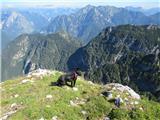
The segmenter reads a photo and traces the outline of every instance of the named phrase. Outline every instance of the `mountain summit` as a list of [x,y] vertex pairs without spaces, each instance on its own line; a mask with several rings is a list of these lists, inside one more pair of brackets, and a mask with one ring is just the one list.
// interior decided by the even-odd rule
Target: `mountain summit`
[[[7,120],[7,119],[18,120],[30,119],[31,120],[42,120],[46,119],[51,120],[82,120],[80,119],[87,120],[85,119],[94,120],[110,120],[114,119],[123,120],[133,120],[137,119],[144,120],[149,120],[147,119],[154,120],[160,117],[160,104],[152,101],[149,101],[145,98],[140,98],[140,96],[130,88],[128,86],[124,86],[120,84],[114,83],[105,85],[101,85],[95,84],[90,81],[87,81],[80,77],[78,79],[75,87],[72,88],[67,86],[60,87],[56,86],[52,86],[51,82],[56,82],[59,76],[63,74],[62,72],[54,71],[43,69],[39,69],[29,73],[27,76],[21,77],[14,80],[9,80],[4,82],[0,84],[1,90],[1,112],[0,119]],[[116,107],[114,104],[114,101],[117,97],[120,98],[120,107]]]

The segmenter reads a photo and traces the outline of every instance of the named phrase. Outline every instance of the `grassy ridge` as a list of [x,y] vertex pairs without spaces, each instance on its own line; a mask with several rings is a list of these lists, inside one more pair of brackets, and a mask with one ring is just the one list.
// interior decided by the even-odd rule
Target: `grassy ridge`
[[[132,119],[143,120],[151,120],[155,119],[160,118],[160,104],[155,102],[149,101],[145,99],[141,100],[141,104],[143,105],[144,109],[143,111],[136,109],[133,111],[129,110],[124,107],[120,108],[115,108],[114,104],[107,101],[105,97],[101,95],[102,89],[102,85],[92,84],[83,80],[83,78],[79,78],[77,81],[76,87],[79,89],[76,91],[71,88],[67,86],[61,87],[54,86],[50,86],[51,82],[55,82],[62,73],[56,72],[53,75],[45,77],[42,79],[37,79],[33,82],[28,82],[23,84],[21,83],[24,78],[20,78],[16,80],[9,80],[1,84],[1,107],[2,115],[7,112],[11,110],[11,104],[16,103],[18,107],[17,112],[13,114],[8,118],[11,120],[37,120],[43,118],[46,120],[51,120],[53,116],[57,116],[59,120],[85,120],[86,118],[90,120],[103,120],[104,116],[108,116],[114,120],[124,120],[124,118],[127,120]],[[51,95],[53,98],[46,98],[47,95]],[[76,103],[75,105],[72,105],[71,102]],[[17,98],[16,95],[20,95]],[[86,113],[81,112],[85,111]]]

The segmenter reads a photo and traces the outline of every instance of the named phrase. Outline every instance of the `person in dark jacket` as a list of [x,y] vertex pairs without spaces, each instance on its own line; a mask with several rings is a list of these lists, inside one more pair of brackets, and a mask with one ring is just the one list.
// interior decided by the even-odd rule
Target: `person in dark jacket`
[[68,82],[69,82],[72,84],[69,86],[74,87],[76,83],[76,81],[78,76],[81,76],[81,71],[80,73],[79,68],[76,68],[73,72],[65,74],[66,75],[62,75],[58,78],[57,83],[58,86],[69,85]]
[[118,107],[120,107],[120,98],[118,97],[116,98],[115,99],[115,105]]

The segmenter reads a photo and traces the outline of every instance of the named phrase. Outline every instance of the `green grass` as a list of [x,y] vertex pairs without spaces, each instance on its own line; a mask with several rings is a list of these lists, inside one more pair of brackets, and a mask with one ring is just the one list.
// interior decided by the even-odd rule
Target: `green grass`
[[[1,99],[2,114],[6,112],[8,110],[5,108],[10,107],[11,104],[15,103],[20,104],[22,103],[23,108],[21,109],[10,117],[10,119],[15,120],[33,119],[31,120],[39,119],[42,117],[49,120],[54,116],[58,116],[59,119],[66,120],[77,120],[86,119],[84,118],[85,116],[80,112],[83,110],[88,109],[88,108],[90,104],[86,105],[71,106],[70,104],[70,100],[75,100],[77,96],[80,99],[87,99],[91,97],[96,97],[99,93],[101,88],[100,85],[91,85],[87,82],[82,79],[82,78],[77,80],[77,82],[76,86],[78,89],[78,91],[73,91],[72,88],[68,87],[69,86],[60,87],[54,86],[50,86],[51,82],[55,82],[61,74],[57,72],[56,74],[49,77],[45,77],[41,80],[36,79],[34,83],[30,83],[30,82],[24,84],[20,84],[22,79],[16,80],[9,80],[2,84],[2,89],[3,87],[4,91],[2,91],[2,101]],[[51,99],[46,99],[46,95],[51,95],[54,97]],[[20,95],[16,98],[13,96],[16,94]],[[100,110],[99,112],[105,112],[101,110]],[[102,103],[98,103],[97,105],[98,105]]]
[[[61,87],[54,86],[50,86],[51,82],[55,82],[62,73],[56,72],[54,75],[45,77],[42,79],[36,79],[34,83],[29,82],[24,84],[20,84],[24,78],[22,77],[16,80],[9,80],[1,85],[2,89],[1,96],[1,110],[3,114],[10,110],[10,106],[14,103],[17,103],[21,108],[14,114],[9,117],[9,120],[37,120],[43,117],[46,120],[51,120],[52,116],[57,116],[59,120],[84,120],[88,117],[91,120],[102,120],[103,117],[108,115],[115,120],[119,120],[120,119],[125,120],[124,117],[127,117],[126,120],[130,119],[134,119],[139,117],[147,120],[147,117],[149,120],[152,118],[160,118],[160,107],[159,103],[149,101],[145,99],[140,101],[144,108],[144,110],[140,115],[138,110],[130,112],[132,111],[127,110],[123,107],[119,109],[112,109],[115,108],[114,103],[109,103],[106,98],[100,95],[103,89],[101,85],[96,84],[92,85],[90,84],[82,78],[77,79],[76,87],[78,88],[78,91],[75,91],[71,88],[67,86]],[[75,106],[70,106],[70,100],[74,101],[77,100],[77,97],[79,98],[78,100],[85,100],[86,103]],[[46,99],[46,95],[51,95],[54,96],[50,99]],[[85,111],[88,113],[85,115],[83,115],[81,111]],[[16,98],[14,97],[15,93],[16,94],[20,95]],[[113,94],[116,96],[116,93]]]

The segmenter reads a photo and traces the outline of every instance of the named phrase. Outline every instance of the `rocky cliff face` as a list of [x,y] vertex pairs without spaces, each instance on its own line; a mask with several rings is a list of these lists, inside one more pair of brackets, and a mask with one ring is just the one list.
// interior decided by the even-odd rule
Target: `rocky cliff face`
[[103,83],[105,84],[111,82],[117,82],[130,85],[135,89],[138,89],[155,93],[156,89],[160,84],[160,46],[160,28],[157,26],[142,26],[124,25],[126,26],[110,27],[105,29],[96,37],[90,42],[86,46],[79,49],[71,56],[68,62],[69,68],[78,67],[88,72],[87,75],[89,78],[95,82]]
[[38,34],[24,34],[16,38],[17,39],[7,46],[7,47],[4,51],[2,57],[2,79],[5,79],[19,75],[26,74],[30,71],[34,70],[38,68],[44,68],[55,69],[64,70],[68,69],[66,63],[69,57],[74,51],[82,45],[74,38],[65,32],[60,32],[58,33],[46,35]]

